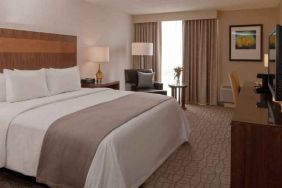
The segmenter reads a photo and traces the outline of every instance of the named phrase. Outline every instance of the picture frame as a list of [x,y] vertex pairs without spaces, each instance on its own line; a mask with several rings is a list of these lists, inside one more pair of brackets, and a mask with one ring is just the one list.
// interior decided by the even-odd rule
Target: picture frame
[[253,25],[230,25],[229,30],[229,60],[232,61],[256,61],[261,62],[263,57],[263,25],[261,24],[257,24]]

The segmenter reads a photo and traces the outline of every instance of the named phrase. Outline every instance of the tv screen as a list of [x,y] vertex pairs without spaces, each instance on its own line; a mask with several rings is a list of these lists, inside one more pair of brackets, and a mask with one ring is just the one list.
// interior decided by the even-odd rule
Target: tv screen
[[[281,53],[282,47],[282,26],[278,25],[277,25],[274,30],[269,36],[269,56],[268,73],[270,78],[268,79],[269,83],[268,84],[273,97],[276,101],[282,101],[282,51]],[[270,79],[273,78],[273,82],[272,79]]]

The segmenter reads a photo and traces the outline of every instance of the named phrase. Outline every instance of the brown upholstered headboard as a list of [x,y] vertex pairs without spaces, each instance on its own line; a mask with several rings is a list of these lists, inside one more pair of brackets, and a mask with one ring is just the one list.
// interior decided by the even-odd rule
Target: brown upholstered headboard
[[27,69],[31,70],[43,68],[65,68],[75,66],[77,63],[77,37],[75,36],[62,35],[45,33],[25,31],[8,29],[0,29],[0,73],[5,69]]

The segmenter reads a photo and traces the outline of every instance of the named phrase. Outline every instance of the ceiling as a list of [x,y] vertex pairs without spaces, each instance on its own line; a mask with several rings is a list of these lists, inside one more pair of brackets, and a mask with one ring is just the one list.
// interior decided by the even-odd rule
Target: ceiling
[[124,11],[131,14],[150,14],[155,13],[176,12],[182,11],[205,10],[233,10],[248,9],[267,8],[276,6],[279,4],[279,0],[86,0],[86,1],[105,6],[110,6]]

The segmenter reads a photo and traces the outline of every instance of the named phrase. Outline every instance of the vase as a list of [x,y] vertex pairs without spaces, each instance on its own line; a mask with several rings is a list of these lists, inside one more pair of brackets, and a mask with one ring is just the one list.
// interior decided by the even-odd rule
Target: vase
[[179,84],[180,84],[180,76],[176,77],[176,83]]

